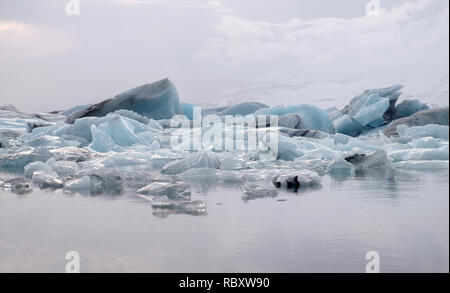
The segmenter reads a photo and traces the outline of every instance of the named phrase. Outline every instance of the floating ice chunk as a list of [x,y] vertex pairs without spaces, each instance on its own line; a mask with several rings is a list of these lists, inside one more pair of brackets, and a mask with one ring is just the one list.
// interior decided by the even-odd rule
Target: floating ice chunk
[[428,137],[440,138],[448,140],[449,138],[449,127],[442,125],[429,124],[424,126],[417,126],[409,127],[405,125],[399,125],[397,128],[398,135],[402,138],[413,139]]
[[52,155],[45,149],[39,148],[35,148],[27,147],[28,148],[17,147],[7,148],[7,152],[0,154],[0,170],[1,170],[13,173],[23,173],[26,165],[32,162],[39,161],[47,161]]
[[330,134],[327,133],[315,130],[299,129],[293,129],[281,127],[279,129],[280,132],[289,136],[290,137],[306,137],[310,138],[321,139],[326,137]]
[[156,119],[168,119],[177,114],[182,114],[178,94],[172,82],[168,78],[155,82],[151,84],[147,84],[134,88],[122,93],[111,99],[106,100],[76,112],[68,116],[67,123],[73,123],[76,119],[88,116],[94,116],[101,117],[117,110],[123,109],[132,111],[146,117]]
[[101,194],[103,191],[99,178],[89,176],[85,176],[80,178],[70,180],[65,184],[63,189],[66,193],[67,192],[86,194]]
[[268,147],[274,158],[276,158],[280,160],[291,161],[296,158],[300,157],[304,154],[296,140],[282,135],[277,136],[277,143],[276,148],[270,143],[265,143],[268,141],[266,137],[260,142],[267,147]]
[[204,215],[207,213],[206,206],[207,206],[205,201],[185,201],[187,200],[179,201],[175,201],[164,199],[156,199],[158,200],[153,200],[151,205],[153,210],[153,214],[156,216],[164,217],[170,214],[181,214],[196,215],[196,216],[200,215]]
[[424,137],[422,138],[412,139],[410,143],[413,148],[438,148],[447,146],[448,148],[448,141],[446,142],[442,139],[431,137]]
[[335,133],[335,129],[333,124],[327,112],[316,107],[312,105],[295,105],[297,106],[278,107],[261,109],[255,112],[254,115],[275,115],[280,116],[288,114],[297,114],[300,118],[300,124],[296,128],[312,130],[318,130],[329,133]]
[[337,158],[328,164],[327,169],[328,172],[334,174],[348,174],[353,175],[355,171],[353,165],[342,158]]
[[368,98],[363,106],[358,112],[354,113],[350,112],[357,123],[365,126],[369,125],[374,128],[379,126],[384,123],[384,119],[381,119],[386,112],[389,107],[389,99],[384,98],[380,98],[377,94],[371,94]]
[[398,119],[410,116],[420,111],[424,110],[428,110],[429,108],[427,105],[423,103],[418,100],[405,100],[396,106],[394,112],[392,116],[392,120]]
[[39,137],[29,140],[24,143],[24,146],[37,147],[48,147],[57,148],[69,146],[80,146],[81,142],[74,140],[67,140],[56,136],[44,135]]
[[147,125],[150,129],[159,131],[163,130],[163,127],[156,121],[152,119],[149,119],[149,121]]
[[428,160],[449,160],[449,152],[448,148],[446,149],[410,149],[394,151],[387,156],[395,162],[400,161],[414,161],[421,160],[419,161]]
[[73,161],[56,161],[55,158],[50,158],[46,163],[46,165],[50,166],[58,175],[58,176],[62,178],[66,176],[73,175],[77,173],[79,169],[77,163]]
[[209,182],[209,183],[218,181],[218,177],[216,173],[216,169],[210,168],[192,168],[194,169],[189,169],[178,175],[178,177],[188,181],[205,182]]
[[58,161],[69,161],[80,162],[87,161],[93,158],[97,157],[97,155],[86,149],[70,146],[68,147],[58,148],[56,149],[52,149],[49,151],[51,155],[52,156]]
[[66,192],[85,194],[94,195],[103,194],[103,183],[101,178],[92,174],[91,176],[84,176],[80,178],[73,179],[65,183],[63,190]]
[[440,108],[428,110],[424,110],[416,113],[408,117],[406,117],[392,121],[387,128],[383,131],[384,135],[389,136],[393,136],[398,134],[398,125],[405,125],[410,127],[417,126],[423,126],[431,124],[445,125],[448,126],[449,124],[449,107],[444,108]]
[[121,109],[113,112],[113,114],[114,114],[129,118],[130,119],[135,120],[143,124],[148,124],[150,119],[146,117],[140,115],[132,111]]
[[388,159],[387,160],[387,155],[385,151],[379,149],[375,151],[367,154],[364,153],[360,154],[356,154],[346,157],[345,160],[350,163],[355,167],[356,171],[365,171],[371,169],[390,169],[390,163]]
[[106,116],[106,121],[98,125],[91,125],[92,141],[90,147],[99,152],[103,152],[114,151],[118,152],[123,151],[128,147],[136,144],[151,145],[156,141],[153,134],[146,125],[130,119],[113,114]]
[[38,188],[45,189],[58,189],[63,187],[64,185],[62,181],[56,177],[55,177],[53,173],[46,172],[40,171],[35,171],[32,176],[32,180],[34,184],[35,184],[40,187]]
[[358,135],[363,131],[364,127],[363,125],[362,125],[349,115],[347,113],[334,121],[335,128],[336,126],[336,131],[339,133],[345,134],[353,137]]
[[13,193],[15,193],[21,195],[29,193],[32,191],[31,181],[23,177],[13,177],[15,178],[11,178],[4,180],[5,181],[0,180],[0,188],[7,190]]
[[397,162],[392,164],[392,167],[396,169],[415,170],[425,170],[444,169],[448,169],[449,167],[449,161],[447,160],[427,160],[425,161],[403,161]]
[[257,102],[243,102],[238,104],[231,106],[224,110],[219,113],[221,115],[239,115],[244,116],[246,115],[255,113],[256,111],[264,108],[268,108],[268,106],[264,104]]
[[159,196],[165,196],[172,200],[189,200],[191,195],[191,188],[189,184],[184,182],[154,182],[142,188],[137,191],[138,194],[146,195]]
[[[115,170],[107,169],[84,169],[79,171],[78,176],[88,176],[90,179],[90,194],[99,194],[103,193],[107,194],[116,195],[120,194],[124,191],[122,176],[120,173]],[[73,179],[78,179],[77,177]]]
[[353,98],[350,102],[342,111],[343,116],[338,117],[334,122],[337,132],[353,136],[357,136],[363,131],[366,126],[373,128],[379,127],[380,125],[384,124],[386,120],[390,121],[397,100],[401,93],[399,90],[403,87],[399,85],[396,85],[388,88],[368,90],[364,91],[364,93]]
[[362,110],[367,107],[375,104],[385,99],[387,99],[389,103],[387,111],[392,112],[395,106],[395,103],[398,99],[401,94],[400,89],[404,86],[400,85],[395,85],[386,88],[365,90],[363,93],[353,98],[350,102],[342,111],[343,114],[348,114],[352,117]]
[[181,160],[173,161],[168,163],[164,165],[161,172],[164,174],[178,174],[192,168],[200,168],[204,167],[218,169],[221,167],[220,161],[216,155],[210,152],[204,151],[200,151],[195,154]]
[[225,153],[225,155],[221,156],[220,161],[221,165],[221,169],[226,170],[240,170],[245,168],[245,163],[242,158],[239,157],[235,154],[229,153]]
[[295,129],[299,127],[301,123],[301,119],[299,115],[295,114],[285,114],[287,115],[283,115],[279,116],[278,121],[278,126],[281,127],[285,127],[289,129]]
[[273,177],[272,182],[276,187],[295,188],[295,189],[304,187],[320,185],[320,176],[316,172],[308,170],[302,170],[300,171],[284,171],[280,174]]
[[119,171],[123,172],[142,171],[153,171],[154,167],[152,160],[152,155],[148,153],[141,153],[133,151],[128,151],[123,153],[112,153],[105,157],[99,160],[99,163],[106,168],[112,168]]
[[45,163],[40,161],[36,161],[28,164],[24,167],[24,176],[31,179],[33,175],[34,172],[39,171],[49,174],[50,174],[54,177],[58,177],[58,175],[51,166],[50,166]]
[[89,147],[94,150],[99,152],[103,152],[103,153],[111,151],[120,152],[124,150],[122,147],[118,146],[110,136],[103,130],[98,128],[94,125],[92,125],[91,128],[92,137],[92,141]]
[[274,187],[266,186],[268,187],[260,186],[259,186],[255,184],[250,184],[246,186],[242,189],[243,194],[242,199],[245,201],[251,200],[259,198],[271,197],[275,197],[278,196],[278,192]]
[[193,120],[193,111],[194,105],[190,103],[181,102],[180,104],[182,111],[182,112],[189,120]]

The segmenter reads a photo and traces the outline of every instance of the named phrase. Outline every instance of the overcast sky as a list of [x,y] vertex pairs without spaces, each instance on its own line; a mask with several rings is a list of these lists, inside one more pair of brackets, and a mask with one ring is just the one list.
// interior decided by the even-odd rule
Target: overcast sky
[[240,86],[249,81],[271,82],[287,80],[305,81],[367,79],[384,78],[418,80],[425,78],[441,78],[449,73],[449,0],[380,0],[381,12],[377,15],[366,15],[366,0],[224,0],[220,1],[198,0],[80,0],[80,16],[67,16],[65,9],[68,0],[0,0],[0,104],[13,104],[23,111],[46,111],[99,101],[136,86],[168,77],[174,81],[182,100],[192,102],[215,101],[227,88]]

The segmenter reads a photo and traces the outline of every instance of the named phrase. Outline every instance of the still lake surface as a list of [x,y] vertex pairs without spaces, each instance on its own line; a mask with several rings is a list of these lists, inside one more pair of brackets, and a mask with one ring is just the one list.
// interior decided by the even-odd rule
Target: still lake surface
[[365,272],[367,251],[376,251],[380,254],[380,272],[449,272],[449,171],[423,172],[396,181],[369,177],[355,177],[340,179],[323,176],[322,188],[300,192],[281,191],[278,197],[243,201],[239,188],[215,186],[202,193],[193,193],[193,199],[207,201],[207,215],[170,214],[164,217],[154,215],[150,202],[131,195],[92,197],[40,191],[21,196],[4,192],[0,192],[0,272],[64,272],[66,264],[65,256],[68,251],[79,251],[81,272]]

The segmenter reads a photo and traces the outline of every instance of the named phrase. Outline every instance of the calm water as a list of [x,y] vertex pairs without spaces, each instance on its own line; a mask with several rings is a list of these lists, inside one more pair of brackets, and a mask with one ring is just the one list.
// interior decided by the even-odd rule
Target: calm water
[[395,182],[370,178],[354,178],[342,181],[324,176],[322,189],[298,193],[283,192],[276,198],[257,199],[244,203],[239,189],[215,187],[206,194],[196,192],[193,199],[207,201],[207,214],[200,216],[173,214],[163,217],[153,215],[150,203],[132,196],[106,197],[71,196],[60,193],[37,192],[23,196],[0,192],[0,272],[64,272],[66,251],[77,250],[81,256],[81,272],[365,272],[365,253],[374,250],[380,254],[382,272],[449,272],[449,186],[448,171],[437,173],[425,173]]

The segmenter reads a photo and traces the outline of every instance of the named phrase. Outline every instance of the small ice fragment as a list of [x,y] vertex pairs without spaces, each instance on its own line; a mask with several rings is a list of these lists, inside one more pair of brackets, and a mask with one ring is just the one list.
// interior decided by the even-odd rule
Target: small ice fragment
[[53,177],[59,177],[51,166],[45,163],[40,161],[36,161],[28,164],[24,167],[24,176],[31,179],[35,171],[41,171],[50,174],[52,174]]
[[176,201],[164,199],[156,199],[158,200],[153,200],[151,205],[153,210],[153,214],[156,216],[165,217],[171,214],[180,214],[197,215],[195,216],[202,215],[206,215],[207,213],[206,206],[206,202],[198,200],[199,201],[192,201],[186,200]]
[[221,165],[220,161],[216,155],[210,152],[204,151],[200,151],[184,159],[179,160],[170,162],[163,166],[161,173],[166,174],[178,174],[192,168],[205,168],[203,167],[210,168],[219,169]]
[[276,187],[293,188],[295,189],[304,187],[320,185],[320,176],[316,172],[308,170],[303,170],[299,171],[284,171],[272,178],[272,182]]
[[142,188],[137,191],[138,194],[146,195],[159,196],[165,196],[172,200],[189,200],[191,196],[191,188],[189,184],[184,182],[154,182]]
[[278,191],[275,188],[271,187],[265,187],[259,186],[255,184],[250,184],[246,186],[245,186],[242,191],[244,195],[243,194],[242,198],[244,201],[251,200],[259,198],[271,197],[275,197],[278,195]]
[[388,161],[386,152],[382,150],[377,150],[373,152],[366,154],[365,153],[361,154],[356,154],[346,157],[345,160],[350,163],[355,167],[356,171],[360,171],[367,170],[374,168],[386,168],[390,169],[389,165],[389,161]]
[[38,185],[40,189],[58,189],[63,187],[64,186],[63,182],[59,179],[55,177],[50,173],[46,173],[41,171],[35,171],[32,176],[32,180],[34,184]]

